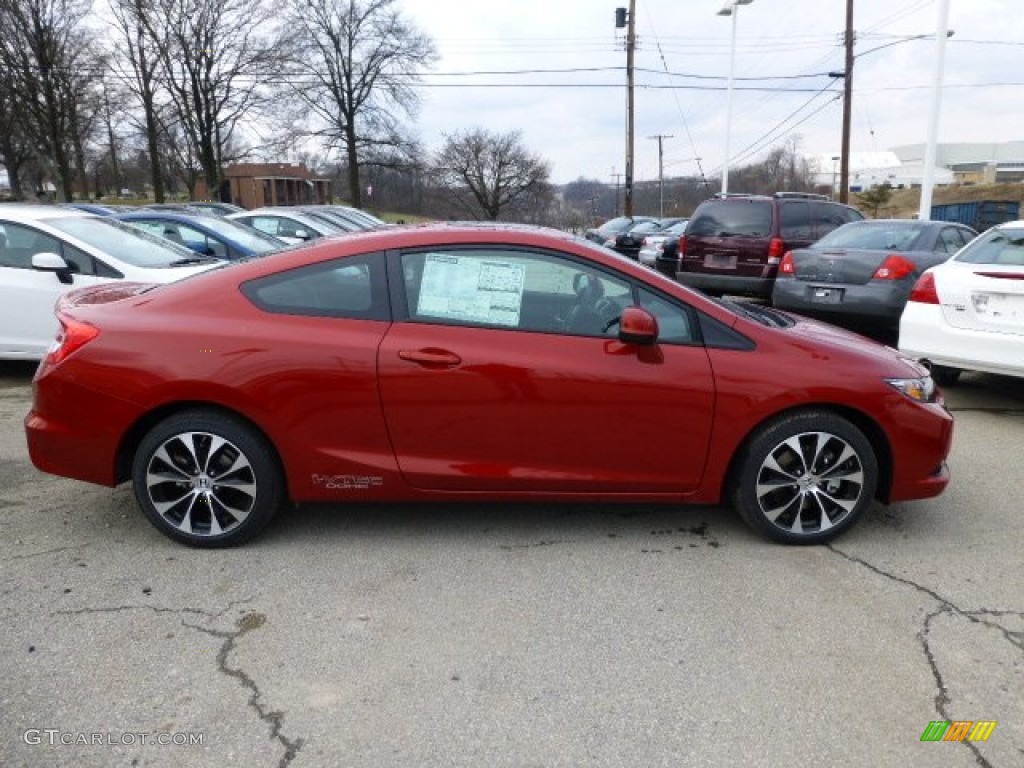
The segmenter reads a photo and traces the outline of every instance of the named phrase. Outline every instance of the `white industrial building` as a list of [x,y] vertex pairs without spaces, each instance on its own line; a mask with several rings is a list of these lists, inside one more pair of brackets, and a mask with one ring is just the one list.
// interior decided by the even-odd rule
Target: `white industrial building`
[[[949,143],[937,145],[934,184],[939,185],[958,183],[1024,183],[1024,141],[998,143]],[[894,147],[886,152],[851,152],[849,174],[850,191],[859,192],[886,182],[895,188],[921,186],[924,174],[925,143]],[[839,153],[819,155],[810,159],[816,184],[837,190],[839,177]]]

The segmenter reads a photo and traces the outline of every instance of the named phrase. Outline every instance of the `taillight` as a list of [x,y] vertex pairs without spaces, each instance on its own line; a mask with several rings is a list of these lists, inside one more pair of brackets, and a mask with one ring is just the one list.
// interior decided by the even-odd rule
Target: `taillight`
[[49,364],[54,365],[58,364],[99,335],[99,329],[92,325],[64,316],[58,316],[61,328],[55,340],[49,349],[45,361]]
[[680,255],[684,255],[686,251],[686,240],[685,236],[680,236],[678,242],[678,252]]
[[781,238],[775,237],[770,240],[768,254],[769,259],[778,259],[782,257],[785,252],[785,246],[784,242]]
[[914,286],[909,297],[908,301],[913,302],[938,305],[940,302],[937,292],[934,276],[931,272],[925,272],[917,281]]
[[795,263],[791,252],[786,252],[779,266],[779,276],[787,275],[788,276],[795,276]]
[[890,254],[874,273],[871,279],[890,280],[895,280],[902,279],[915,272],[915,265],[907,259],[897,254]]

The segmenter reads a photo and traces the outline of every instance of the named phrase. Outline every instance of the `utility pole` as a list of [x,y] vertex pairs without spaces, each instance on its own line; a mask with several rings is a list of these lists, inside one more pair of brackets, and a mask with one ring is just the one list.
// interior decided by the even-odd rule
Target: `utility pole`
[[627,58],[627,143],[625,173],[625,184],[624,215],[633,216],[634,154],[634,62],[635,40],[635,0],[630,0],[628,15],[628,22],[626,46]]
[[849,172],[852,96],[852,84],[854,60],[854,47],[855,37],[853,27],[853,8],[854,0],[846,0],[846,26],[844,38],[845,50],[844,90],[843,112],[842,143],[840,158],[840,178],[839,201],[844,204],[849,202]]
[[614,166],[612,168],[611,176],[615,184],[615,205],[614,216],[618,218],[619,212],[619,193],[620,181],[624,175],[616,172]]
[[659,216],[664,219],[664,188],[663,165],[663,140],[674,138],[674,135],[660,135],[648,136],[649,139],[657,140],[658,144],[659,172]]

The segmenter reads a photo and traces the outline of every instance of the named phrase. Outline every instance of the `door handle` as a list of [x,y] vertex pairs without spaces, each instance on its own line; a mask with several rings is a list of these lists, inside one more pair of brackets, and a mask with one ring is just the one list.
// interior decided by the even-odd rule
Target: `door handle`
[[440,367],[453,367],[459,365],[462,361],[461,357],[454,353],[439,348],[426,348],[417,350],[399,349],[398,354],[400,359],[427,366]]

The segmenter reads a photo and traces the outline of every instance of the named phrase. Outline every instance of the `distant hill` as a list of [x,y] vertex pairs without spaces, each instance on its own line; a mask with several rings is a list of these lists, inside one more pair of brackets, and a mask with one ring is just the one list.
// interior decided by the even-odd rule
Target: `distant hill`
[[[1024,204],[1024,183],[1004,183],[998,184],[954,185],[935,187],[933,193],[933,204],[941,204],[967,202],[982,200],[1015,200]],[[878,218],[911,218],[918,212],[920,204],[920,189],[896,189],[893,194],[888,206],[879,209]],[[857,206],[857,196],[851,193],[851,203]]]

